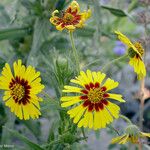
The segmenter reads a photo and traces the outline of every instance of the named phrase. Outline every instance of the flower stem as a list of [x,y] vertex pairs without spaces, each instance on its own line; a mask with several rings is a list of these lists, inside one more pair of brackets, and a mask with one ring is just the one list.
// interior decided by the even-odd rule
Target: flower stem
[[51,102],[57,106],[59,106],[59,103],[55,100],[47,93],[44,91],[42,91],[42,94],[48,98]]
[[127,123],[131,124],[133,123],[129,120],[131,119],[129,119],[125,116],[120,114],[119,117],[125,120]]
[[79,64],[79,60],[77,52],[74,41],[73,36],[73,32],[70,31],[69,33],[72,47],[73,53],[75,59],[76,65],[76,70],[79,75],[80,68]]
[[140,111],[139,124],[141,130],[143,130],[143,122],[144,118],[143,120],[144,106],[144,99],[145,101],[144,96],[145,82],[145,81],[144,77],[141,81],[140,91],[141,95],[140,100]]
[[105,65],[103,66],[101,70],[102,72],[106,70],[106,68],[107,68],[112,64],[122,59],[127,57],[129,55],[127,54],[125,55],[124,55],[113,60],[109,62]]
[[109,127],[110,129],[115,131],[118,135],[119,137],[120,135],[119,131],[112,126],[113,125],[108,125],[108,129]]

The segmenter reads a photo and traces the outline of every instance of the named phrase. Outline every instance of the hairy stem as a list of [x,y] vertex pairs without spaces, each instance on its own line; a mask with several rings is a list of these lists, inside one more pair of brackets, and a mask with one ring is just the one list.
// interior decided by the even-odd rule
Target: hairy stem
[[127,54],[125,55],[124,55],[113,60],[109,62],[105,65],[104,65],[101,70],[103,73],[106,69],[106,68],[110,67],[110,64],[111,66],[114,62],[115,63],[120,60],[127,57],[129,55]]
[[131,120],[125,116],[120,114],[119,117],[126,121],[127,123],[132,124]]
[[79,60],[77,52],[74,41],[73,36],[73,32],[70,31],[69,33],[72,47],[73,53],[75,59],[76,65],[76,70],[79,75],[80,68],[79,64]]

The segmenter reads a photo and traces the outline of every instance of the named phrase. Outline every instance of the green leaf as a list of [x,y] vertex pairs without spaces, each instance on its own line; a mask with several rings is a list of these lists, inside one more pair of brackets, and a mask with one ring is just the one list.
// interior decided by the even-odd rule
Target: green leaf
[[119,17],[126,17],[127,15],[125,12],[119,9],[117,9],[105,6],[101,6],[102,8],[110,11],[110,13],[111,13],[116,16]]
[[6,115],[7,113],[7,118],[6,119],[8,120],[4,120],[8,122],[5,123],[5,128],[2,128],[1,143],[2,144],[10,143],[11,141],[10,134],[7,130],[6,128],[13,128],[15,120],[15,117],[13,113],[11,112],[10,111],[7,107],[5,110]]
[[96,30],[94,28],[88,27],[84,27],[86,28],[76,30],[76,34],[79,36],[86,38],[88,38],[93,36]]
[[5,6],[0,5],[0,27],[2,25],[3,26],[8,25],[9,21],[10,23],[10,18],[4,7]]
[[16,39],[22,37],[23,37],[29,33],[30,29],[29,27],[24,27],[20,28],[15,28],[1,29],[0,32],[0,40],[11,39]]
[[39,51],[41,44],[42,46],[42,42],[44,39],[45,41],[48,36],[49,32],[48,27],[48,22],[49,24],[48,20],[40,18],[37,18],[34,25],[33,39],[32,44],[31,50],[28,57],[27,61],[27,65],[30,65],[28,64],[35,66],[36,66],[38,62],[37,62],[36,58],[38,54],[37,52]]
[[11,129],[9,129],[4,126],[3,128],[4,128],[10,132],[14,137],[16,137],[24,142],[33,150],[45,150],[38,145],[38,144],[31,142],[31,140],[30,140],[16,131],[15,131]]
[[130,12],[136,8],[138,7],[138,0],[132,0],[128,8],[128,12]]

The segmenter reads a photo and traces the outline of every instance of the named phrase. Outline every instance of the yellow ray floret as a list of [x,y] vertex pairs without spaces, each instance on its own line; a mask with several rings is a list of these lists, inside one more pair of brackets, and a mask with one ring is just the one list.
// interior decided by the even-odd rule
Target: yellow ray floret
[[130,65],[133,66],[134,70],[138,75],[138,78],[139,80],[146,76],[146,71],[144,62],[140,59],[137,59],[136,56],[132,58],[131,58],[129,62]]

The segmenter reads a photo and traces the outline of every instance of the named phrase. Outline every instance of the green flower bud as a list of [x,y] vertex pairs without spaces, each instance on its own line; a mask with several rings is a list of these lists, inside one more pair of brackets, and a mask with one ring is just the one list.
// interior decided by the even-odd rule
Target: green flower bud
[[76,137],[70,133],[67,133],[63,135],[60,137],[62,143],[66,143],[71,144],[75,142],[76,141]]
[[129,137],[129,141],[132,143],[137,143],[139,138],[140,138],[141,133],[139,129],[136,125],[131,125],[127,127],[125,131],[127,135],[128,133]]
[[140,136],[140,129],[135,125],[130,125],[125,129],[125,133],[130,135],[131,136]]
[[62,57],[58,57],[58,59],[56,61],[56,66],[61,70],[63,70],[67,68],[68,66],[68,60]]

